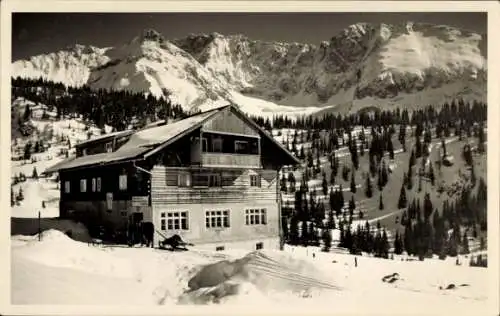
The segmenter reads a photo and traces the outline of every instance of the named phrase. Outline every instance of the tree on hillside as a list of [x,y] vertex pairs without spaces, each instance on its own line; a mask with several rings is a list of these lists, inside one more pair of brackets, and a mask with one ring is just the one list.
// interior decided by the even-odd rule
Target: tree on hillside
[[34,179],[38,179],[38,173],[35,165],[33,168],[32,174],[32,178]]
[[24,195],[22,187],[20,187],[19,190],[17,197],[17,201],[23,201],[24,199]]
[[411,154],[409,162],[409,168],[410,168],[416,164],[416,160],[415,151],[413,150],[412,149]]
[[407,204],[406,190],[404,184],[403,184],[400,191],[400,194],[398,202],[398,209],[402,209],[406,208]]
[[369,198],[371,198],[373,195],[373,190],[371,180],[369,175],[368,174],[366,178],[365,191],[365,195]]
[[401,145],[403,146],[405,145],[406,131],[406,126],[403,124],[401,124],[400,127],[398,139]]
[[322,186],[323,191],[323,195],[325,195],[325,197],[328,193],[328,183],[326,179],[326,175],[323,175]]
[[349,212],[350,216],[353,216],[353,212],[354,212],[356,206],[355,205],[354,195],[352,195],[350,200],[349,201],[349,206],[348,204]]
[[359,160],[357,147],[358,146],[354,145],[352,146],[351,147],[351,158],[354,169],[357,170],[359,167]]
[[394,243],[394,253],[398,255],[402,254],[403,250],[403,244],[401,238],[397,229],[396,232]]
[[291,219],[290,223],[289,236],[290,243],[293,245],[298,245],[299,243],[299,235],[298,218],[295,216],[294,215]]
[[431,183],[432,186],[436,185],[435,184],[435,178],[434,171],[432,163],[430,163],[429,170],[429,176]]
[[350,190],[352,193],[356,193],[357,190],[355,180],[355,174],[354,170],[352,170],[351,175]]
[[332,245],[332,239],[331,235],[330,230],[326,229],[323,229],[322,235],[322,239],[324,244],[323,249],[324,252],[329,252],[330,249]]
[[421,158],[423,153],[422,146],[420,139],[420,137],[418,137],[416,138],[415,149],[415,158]]
[[384,208],[384,206],[382,194],[380,194],[379,203],[379,210],[383,210]]
[[24,149],[24,154],[23,156],[24,160],[29,160],[31,158],[32,144],[30,141],[26,143]]
[[389,153],[389,158],[392,160],[394,160],[394,149],[393,144],[391,139],[389,137],[387,144],[387,150]]
[[302,221],[301,224],[301,242],[303,246],[307,246],[309,244],[310,238],[309,233],[309,229],[307,223],[307,221]]
[[428,194],[427,192],[424,197],[424,218],[427,222],[429,220],[431,215],[432,215],[433,209],[432,201],[431,201],[429,192]]
[[16,201],[14,191],[12,187],[11,188],[11,207],[15,205],[16,203]]
[[469,246],[468,237],[466,231],[463,236],[461,248],[462,248],[461,254],[468,254],[470,253]]
[[485,138],[484,129],[482,124],[481,123],[478,127],[478,152],[481,154],[485,152],[485,148],[484,144],[485,142]]
[[344,165],[342,169],[342,177],[344,181],[348,181],[349,169],[348,167]]

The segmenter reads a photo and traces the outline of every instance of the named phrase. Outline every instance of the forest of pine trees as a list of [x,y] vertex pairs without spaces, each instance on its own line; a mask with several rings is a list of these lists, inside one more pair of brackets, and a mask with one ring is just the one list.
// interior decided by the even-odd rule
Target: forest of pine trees
[[[150,94],[146,96],[142,93],[134,93],[127,91],[92,90],[87,86],[77,87],[67,87],[60,83],[56,83],[42,79],[35,80],[22,78],[12,78],[11,83],[12,101],[20,97],[27,99],[37,104],[45,104],[49,111],[55,111],[58,118],[71,116],[77,114],[82,115],[84,120],[94,123],[99,128],[103,128],[105,124],[111,126],[119,131],[125,129],[132,123],[134,119],[138,120],[138,126],[143,126],[149,121],[155,121],[159,119],[173,119],[182,118],[187,115],[180,105],[172,104],[168,97],[156,98]],[[30,118],[29,105],[26,111],[15,118],[13,123],[20,128]]]
[[[328,233],[319,234],[319,230],[341,228],[341,244],[354,253],[365,251],[380,257],[387,257],[389,246],[385,229],[373,229],[367,224],[351,232],[350,225],[356,205],[353,194],[357,192],[357,184],[367,198],[378,199],[378,209],[387,208],[382,191],[390,180],[390,173],[384,157],[394,160],[394,147],[392,136],[397,134],[397,139],[404,150],[411,152],[408,170],[405,174],[397,205],[389,205],[404,210],[401,221],[404,229],[396,232],[393,248],[395,253],[404,251],[422,257],[434,252],[444,256],[467,251],[465,234],[478,235],[478,231],[486,230],[486,183],[482,177],[476,179],[471,148],[464,145],[462,157],[471,168],[473,182],[479,181],[478,188],[474,194],[470,188],[463,188],[457,201],[443,204],[440,211],[425,194],[422,201],[406,195],[417,184],[421,192],[422,175],[428,177],[434,188],[435,176],[432,163],[424,175],[416,159],[425,159],[428,154],[427,146],[433,139],[442,139],[443,156],[447,155],[444,137],[449,137],[452,132],[460,137],[476,137],[479,142],[477,152],[485,153],[485,134],[483,128],[487,119],[487,105],[476,101],[469,103],[459,99],[439,106],[431,105],[414,111],[398,108],[377,111],[346,114],[328,113],[321,116],[304,116],[294,119],[278,114],[271,119],[254,116],[250,117],[259,125],[270,132],[274,129],[293,129],[291,140],[286,139],[284,146],[307,164],[302,170],[303,177],[298,184],[293,173],[283,174],[280,180],[281,191],[294,194],[294,212],[283,225],[287,241],[296,245],[318,245],[321,238],[326,249],[331,247],[331,237]],[[49,111],[55,111],[58,118],[82,115],[84,120],[102,128],[105,124],[121,131],[136,120],[138,127],[158,119],[178,119],[188,115],[180,105],[172,104],[168,97],[156,98],[150,95],[121,91],[92,90],[86,86],[75,88],[41,79],[35,80],[13,78],[12,83],[12,101],[21,96],[38,104],[46,104]],[[28,105],[23,113],[12,113],[12,127],[29,134],[30,109]],[[344,193],[341,186],[334,189],[327,186],[335,184],[337,175],[350,184],[351,198],[347,197],[349,206],[349,214],[343,213]],[[315,191],[308,188],[308,179],[321,179],[321,192],[327,197],[326,202],[318,201]],[[359,160],[366,155],[369,163],[369,172],[362,174],[364,182],[356,184],[355,174],[360,172]],[[44,144],[27,142],[23,158],[30,159],[30,153],[44,151]],[[334,151],[345,146],[349,150],[351,162],[341,165]],[[329,182],[320,162],[322,156],[327,156],[331,169]],[[23,193],[11,191],[11,204],[24,198]],[[355,126],[362,126],[362,132],[356,136],[351,133]],[[407,141],[410,137],[415,139],[415,145],[408,148]],[[324,203],[328,203],[328,222],[324,223],[326,209]],[[461,233],[458,227],[467,227],[467,231]],[[298,144],[311,143],[310,149]],[[33,178],[38,176],[37,170],[33,170]],[[359,210],[359,219],[363,219],[363,212]],[[373,192],[378,188],[380,193]]]

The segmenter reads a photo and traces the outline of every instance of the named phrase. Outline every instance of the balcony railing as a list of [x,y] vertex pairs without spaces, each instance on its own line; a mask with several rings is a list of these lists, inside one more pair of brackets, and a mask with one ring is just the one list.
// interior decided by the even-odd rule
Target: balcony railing
[[261,168],[260,155],[238,154],[216,153],[208,153],[204,152],[206,153],[202,153],[202,166],[207,167],[230,167],[253,168]]

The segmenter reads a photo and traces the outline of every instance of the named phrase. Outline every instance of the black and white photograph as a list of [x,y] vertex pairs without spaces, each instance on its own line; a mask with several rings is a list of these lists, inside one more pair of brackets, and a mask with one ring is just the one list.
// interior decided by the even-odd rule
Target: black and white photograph
[[[319,11],[317,5],[295,4],[295,11],[277,1],[266,11],[242,11],[243,4],[227,1],[227,9],[198,1],[175,10],[160,1],[151,3],[109,1],[106,11],[93,1],[72,10],[68,0],[62,12],[54,8],[15,10],[23,1],[6,1],[2,14],[2,49],[8,32],[10,50],[2,58],[2,86],[2,169],[7,257],[8,306],[122,306],[152,307],[168,312],[180,308],[234,308],[240,306],[269,307],[268,311],[325,311],[330,314],[498,315],[498,288],[491,284],[498,275],[498,243],[498,222],[491,222],[490,212],[498,213],[498,156],[490,156],[491,114],[492,101],[488,87],[488,51],[494,56],[490,11],[499,7],[484,1],[472,10],[404,10],[412,1],[385,3],[386,11],[363,11],[363,5],[349,4]],[[117,9],[134,4],[136,11]]]

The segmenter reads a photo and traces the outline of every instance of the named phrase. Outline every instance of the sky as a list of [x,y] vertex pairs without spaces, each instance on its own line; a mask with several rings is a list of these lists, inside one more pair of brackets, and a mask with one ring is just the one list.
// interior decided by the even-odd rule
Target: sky
[[352,24],[360,22],[395,24],[408,21],[449,25],[484,34],[488,33],[486,13],[459,13],[449,12],[443,13],[415,12],[393,13],[356,13],[351,13],[152,13],[12,13],[12,59],[17,60],[44,53],[53,52],[75,44],[92,45],[99,47],[106,47],[124,44],[148,28],[155,29],[168,39],[184,37],[192,33],[206,33],[217,32],[223,34],[243,34],[252,39],[318,44],[324,40],[328,40],[337,33]]

